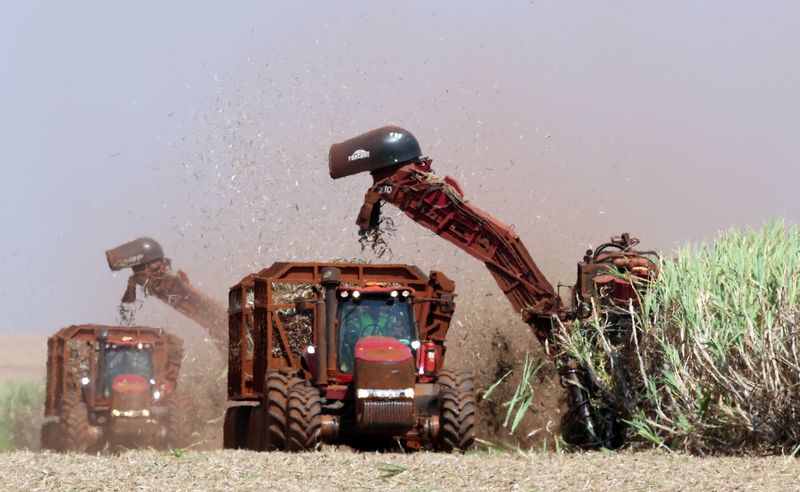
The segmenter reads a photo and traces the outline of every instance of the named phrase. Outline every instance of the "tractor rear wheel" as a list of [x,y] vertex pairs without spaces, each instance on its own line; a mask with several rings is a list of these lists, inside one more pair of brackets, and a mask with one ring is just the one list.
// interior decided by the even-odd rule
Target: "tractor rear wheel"
[[289,396],[292,389],[303,384],[303,380],[298,376],[299,372],[293,369],[283,368],[269,370],[265,377],[265,394],[260,407],[253,411],[261,413],[260,422],[260,429],[261,437],[259,445],[261,449],[268,451],[278,451],[285,450],[287,444]]
[[62,402],[60,421],[60,430],[64,450],[83,451],[81,452],[95,453],[98,451],[97,446],[93,445],[90,433],[90,426],[87,406],[80,391],[73,390],[69,390],[65,392]]
[[190,395],[182,393],[173,393],[167,402],[168,415],[167,422],[167,441],[170,446],[177,448],[184,448],[190,444],[192,429],[191,408],[192,410],[192,400]]
[[223,429],[223,449],[241,449],[245,447],[246,443],[246,433],[249,417],[252,407],[246,406],[229,407],[226,411]]
[[473,448],[475,443],[476,409],[477,407],[474,394],[474,384],[471,373],[464,371],[442,371],[439,376],[440,396],[440,438],[438,446],[443,451],[467,451]]
[[315,387],[297,386],[290,390],[288,412],[288,435],[287,450],[296,452],[317,450],[321,443],[321,416],[322,412],[321,397],[319,390]]

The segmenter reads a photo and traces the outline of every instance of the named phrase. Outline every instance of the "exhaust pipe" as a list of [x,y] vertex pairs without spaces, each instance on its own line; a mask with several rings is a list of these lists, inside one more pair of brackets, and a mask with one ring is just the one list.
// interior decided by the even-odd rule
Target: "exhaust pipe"
[[108,384],[106,370],[106,349],[108,334],[108,330],[102,330],[97,337],[99,346],[99,352],[97,368],[98,375],[97,380],[99,394],[104,398],[107,398],[106,389]]
[[318,379],[324,379],[326,383],[328,369],[336,369],[337,359],[337,354],[335,325],[337,308],[336,289],[341,282],[341,270],[334,267],[325,267],[321,269],[321,282],[325,290],[325,300],[326,308],[324,330],[324,334],[319,334],[318,339],[323,341],[325,349],[319,354],[320,366]]

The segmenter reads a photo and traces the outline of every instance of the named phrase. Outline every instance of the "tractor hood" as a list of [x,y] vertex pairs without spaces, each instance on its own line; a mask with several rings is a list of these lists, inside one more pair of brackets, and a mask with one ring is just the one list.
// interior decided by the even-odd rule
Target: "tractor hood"
[[122,374],[115,377],[112,383],[112,392],[121,394],[132,393],[140,393],[149,391],[149,386],[147,381],[139,374]]
[[145,417],[149,416],[149,409],[152,401],[149,384],[143,377],[137,374],[123,374],[115,377],[112,386],[112,392],[111,413],[113,417]]
[[377,336],[364,337],[356,344],[355,353],[355,361],[354,381],[356,388],[373,389],[398,389],[413,388],[416,380],[415,366],[411,351],[406,345],[394,338]]
[[368,132],[348,140],[332,145],[329,152],[329,167],[331,177],[335,179],[363,172],[396,166],[419,158],[422,154],[418,141],[411,133],[401,127],[393,126],[386,126]]
[[404,344],[398,340],[390,337],[376,336],[365,337],[358,341],[355,347],[355,358],[369,362],[401,362],[412,358],[412,354],[409,348]]

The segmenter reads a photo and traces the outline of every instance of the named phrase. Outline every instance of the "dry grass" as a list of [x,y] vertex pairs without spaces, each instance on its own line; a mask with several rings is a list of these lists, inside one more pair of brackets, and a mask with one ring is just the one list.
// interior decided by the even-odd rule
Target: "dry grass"
[[562,490],[572,488],[587,490],[696,490],[800,490],[800,464],[796,459],[782,457],[760,458],[701,458],[657,453],[573,454],[569,455],[500,453],[460,455],[428,454],[356,453],[344,450],[328,450],[318,453],[300,454],[221,451],[191,452],[179,456],[151,451],[135,451],[116,456],[62,455],[47,453],[14,452],[0,455],[0,489],[9,490],[57,489],[100,490],[238,490],[262,489],[281,490],[397,489],[404,490],[453,490],[459,488],[493,490]]

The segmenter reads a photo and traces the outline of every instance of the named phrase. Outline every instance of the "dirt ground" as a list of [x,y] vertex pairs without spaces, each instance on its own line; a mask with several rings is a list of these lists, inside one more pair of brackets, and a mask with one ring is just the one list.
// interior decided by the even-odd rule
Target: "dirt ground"
[[582,454],[570,455],[544,454],[473,454],[469,455],[364,453],[336,450],[327,450],[319,453],[300,454],[227,451],[189,452],[180,456],[152,451],[129,452],[119,456],[60,455],[48,453],[15,452],[0,455],[0,490],[131,490],[338,490],[345,489],[454,490],[461,488],[473,490],[607,490],[612,487],[616,490],[800,490],[800,464],[793,458],[724,458],[704,459],[655,453]]

